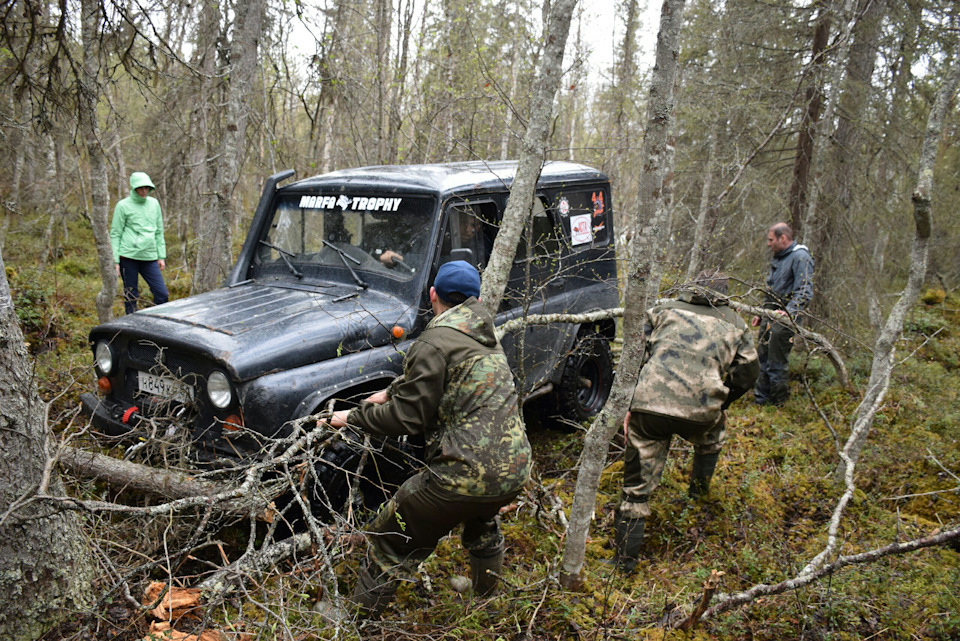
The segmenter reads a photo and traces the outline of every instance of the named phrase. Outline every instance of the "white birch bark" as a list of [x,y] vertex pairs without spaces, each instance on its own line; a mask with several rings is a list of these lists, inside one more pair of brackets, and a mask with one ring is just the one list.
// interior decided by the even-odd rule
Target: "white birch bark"
[[674,114],[674,97],[684,0],[664,0],[662,5],[655,64],[651,81],[648,115],[642,155],[643,163],[640,184],[640,208],[637,214],[639,234],[631,244],[625,298],[623,328],[624,344],[610,396],[605,406],[588,430],[580,460],[576,487],[568,524],[559,580],[566,587],[579,586],[590,522],[594,512],[600,476],[605,464],[610,441],[620,425],[630,403],[645,349],[645,341],[642,329],[644,311],[656,299],[662,267],[663,239],[667,224],[668,213],[664,197],[664,177],[670,169],[664,165],[669,156],[668,137]]
[[851,432],[835,472],[836,479],[845,479],[848,487],[852,486],[853,470],[872,427],[874,416],[881,404],[889,385],[896,345],[902,333],[906,316],[917,302],[926,274],[930,239],[932,232],[931,199],[935,159],[942,132],[943,119],[949,104],[956,92],[960,74],[960,45],[954,52],[951,69],[945,78],[929,116],[920,157],[917,184],[912,197],[915,230],[907,284],[897,302],[893,307],[876,341],[870,378],[862,401],[858,408]]
[[516,174],[488,265],[483,274],[481,298],[488,310],[495,312],[501,303],[520,236],[531,211],[536,185],[544,159],[555,99],[561,79],[563,58],[573,12],[578,0],[555,0],[544,23],[544,51],[534,88],[529,121],[522,143],[522,149]]
[[83,44],[83,57],[80,87],[78,93],[79,125],[86,149],[89,163],[91,208],[89,214],[97,251],[102,287],[96,298],[96,306],[99,322],[111,320],[113,303],[117,291],[118,280],[109,237],[109,193],[107,167],[103,151],[101,134],[97,119],[97,108],[102,88],[100,77],[100,52],[99,42],[101,18],[101,4],[93,0],[82,0],[81,5],[81,29]]

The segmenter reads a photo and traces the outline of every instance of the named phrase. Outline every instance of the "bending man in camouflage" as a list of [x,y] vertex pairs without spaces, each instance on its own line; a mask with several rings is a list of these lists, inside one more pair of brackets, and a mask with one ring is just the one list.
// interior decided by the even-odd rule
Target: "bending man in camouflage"
[[462,543],[469,552],[474,591],[485,596],[494,592],[503,559],[504,542],[499,527],[499,509],[513,500],[528,480],[533,458],[519,411],[514,379],[502,349],[495,336],[492,317],[479,302],[480,279],[476,269],[462,260],[441,265],[429,294],[435,316],[406,354],[403,373],[385,390],[366,399],[354,410],[336,412],[330,423],[335,427],[349,423],[371,434],[385,436],[424,435],[426,468],[405,482],[368,527],[369,551],[352,598],[366,615],[378,616],[395,595],[399,580],[412,580],[418,565],[432,553],[440,539],[462,522]]
[[649,498],[659,484],[673,435],[678,435],[694,445],[693,467],[689,490],[692,497],[706,493],[725,438],[725,409],[752,387],[759,371],[758,360],[752,334],[745,321],[726,305],[728,282],[726,276],[702,272],[690,289],[683,290],[676,300],[656,306],[646,312],[644,331],[647,338],[645,358],[624,425],[627,441],[624,457],[623,488],[615,524],[616,565],[624,572],[633,572],[643,540],[645,520],[650,514]]

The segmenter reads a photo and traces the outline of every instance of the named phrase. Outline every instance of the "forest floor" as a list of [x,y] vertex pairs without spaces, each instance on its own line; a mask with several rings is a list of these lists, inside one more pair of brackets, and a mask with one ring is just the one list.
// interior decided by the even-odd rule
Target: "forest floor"
[[[436,554],[423,564],[421,581],[404,585],[381,621],[333,628],[311,610],[320,597],[317,564],[311,557],[287,563],[206,613],[201,625],[230,639],[376,638],[397,640],[484,639],[960,639],[960,551],[951,547],[935,547],[843,569],[808,587],[765,598],[701,622],[689,635],[663,628],[678,612],[689,613],[700,597],[704,580],[714,569],[724,573],[720,593],[735,593],[760,583],[773,584],[794,577],[826,544],[828,521],[843,490],[830,479],[869,373],[870,350],[863,344],[845,357],[856,392],[841,389],[827,360],[795,349],[791,366],[791,398],[783,407],[757,407],[748,395],[729,410],[728,437],[708,498],[693,501],[685,493],[693,449],[676,439],[660,487],[652,499],[643,557],[634,574],[622,576],[600,561],[611,557],[612,518],[620,487],[622,442],[614,441],[602,480],[583,571],[583,590],[563,590],[555,580],[565,538],[561,511],[569,511],[583,438],[582,430],[560,431],[538,424],[537,412],[528,412],[529,434],[536,454],[536,477],[513,511],[502,516],[507,545],[503,590],[491,599],[475,599],[452,590],[449,579],[470,573],[457,533],[443,540]],[[913,312],[897,353],[900,360],[855,474],[858,490],[842,521],[838,554],[846,555],[932,534],[960,523],[960,297],[931,295]],[[4,260],[18,315],[35,361],[40,394],[51,403],[51,421],[57,435],[77,427],[79,393],[95,387],[86,332],[96,323],[93,300],[100,287],[92,240],[82,228],[70,228],[55,259],[43,271],[37,268],[42,221],[22,221],[7,239]],[[147,636],[149,617],[117,599],[104,605],[89,639],[140,639]],[[133,529],[124,544],[143,557],[162,558],[165,524],[131,528],[120,518],[95,521],[89,518],[91,533]],[[185,295],[188,276],[174,243],[166,275],[173,299]],[[142,591],[149,579],[190,585],[192,579],[158,563],[150,574],[130,581]],[[362,553],[359,549],[338,563],[339,590],[350,593]],[[219,554],[232,559],[242,553],[246,534],[226,529],[217,543]],[[81,494],[99,492],[91,482],[68,479],[71,491]]]

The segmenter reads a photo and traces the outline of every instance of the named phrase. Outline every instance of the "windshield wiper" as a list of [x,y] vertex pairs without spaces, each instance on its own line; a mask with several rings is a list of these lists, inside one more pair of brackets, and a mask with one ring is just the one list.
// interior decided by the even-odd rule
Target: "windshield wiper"
[[284,262],[294,276],[295,275],[299,280],[304,275],[295,267],[289,259],[288,256],[295,257],[296,255],[277,246],[263,240],[258,241],[268,247],[277,251],[280,255]]
[[360,277],[349,263],[351,261],[358,265],[361,264],[361,261],[351,256],[347,255],[345,251],[328,241],[322,240],[323,244],[338,253],[341,259],[355,281],[361,288],[366,289],[370,286]]

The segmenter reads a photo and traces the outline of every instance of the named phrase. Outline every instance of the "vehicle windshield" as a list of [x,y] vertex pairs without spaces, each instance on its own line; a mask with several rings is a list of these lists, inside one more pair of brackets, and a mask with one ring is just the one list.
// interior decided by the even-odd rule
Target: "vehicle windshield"
[[358,272],[375,272],[408,281],[425,267],[435,202],[433,198],[404,196],[386,197],[338,193],[334,195],[316,194],[286,194],[279,198],[267,237],[260,241],[259,254],[260,263],[284,265],[296,275],[301,267],[312,265],[335,266]]

